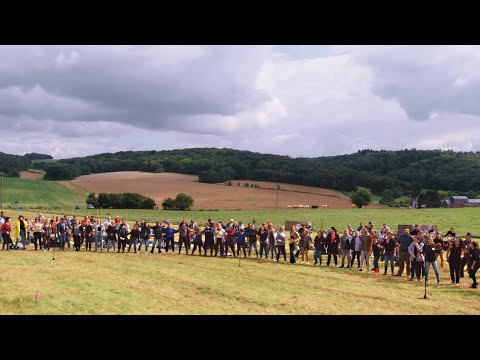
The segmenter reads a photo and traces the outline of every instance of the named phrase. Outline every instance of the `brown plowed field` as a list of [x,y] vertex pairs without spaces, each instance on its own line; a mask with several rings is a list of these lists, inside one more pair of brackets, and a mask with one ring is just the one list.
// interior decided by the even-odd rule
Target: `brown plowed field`
[[32,179],[41,180],[44,178],[44,174],[43,173],[39,173],[27,171],[21,171],[20,174],[20,178],[27,179]]
[[[198,176],[170,173],[162,173],[158,174],[142,172],[116,172],[86,175],[78,177],[71,182],[89,192],[106,192],[110,193],[131,192],[136,192],[154,199],[159,207],[164,199],[168,197],[174,198],[180,191],[195,198],[194,209],[204,209],[233,210],[237,209],[252,210],[275,209],[277,191],[272,189],[276,189],[277,183],[262,182],[243,180],[232,180],[232,186],[227,186],[223,184],[212,184],[198,183]],[[295,185],[280,184],[280,188],[285,190],[278,191],[278,209],[287,209],[287,205],[329,205],[329,208],[351,208],[351,201],[341,194],[333,190]],[[261,189],[247,188],[243,186],[246,182],[260,185]],[[382,206],[372,205],[368,208],[382,208]],[[239,181],[241,186],[236,186]]]

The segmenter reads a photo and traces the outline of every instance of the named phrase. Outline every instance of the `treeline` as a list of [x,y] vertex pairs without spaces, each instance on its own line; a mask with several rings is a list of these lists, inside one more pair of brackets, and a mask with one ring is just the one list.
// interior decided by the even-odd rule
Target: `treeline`
[[20,171],[24,171],[29,169],[30,161],[26,158],[24,156],[12,155],[0,152],[0,171],[6,176],[13,177],[17,177],[20,175]]
[[391,191],[394,198],[404,195],[417,197],[423,189],[442,190],[475,195],[480,195],[480,154],[474,153],[434,150],[419,150],[383,151],[363,150],[353,154],[312,158],[300,158],[227,149],[205,148],[188,149],[164,151],[128,151],[61,160],[57,163],[76,166],[81,174],[121,171],[172,172],[199,175],[200,182],[219,183],[239,178],[249,180],[277,182],[328,188],[350,192],[360,186],[368,188],[375,194],[380,194],[387,189]]
[[30,160],[46,160],[53,159],[53,157],[52,156],[47,154],[32,153],[28,153],[23,156]]
[[96,208],[105,209],[113,208],[118,209],[154,209],[156,205],[154,200],[137,193],[99,193],[97,197],[95,193],[90,193],[87,198],[86,203],[92,205]]

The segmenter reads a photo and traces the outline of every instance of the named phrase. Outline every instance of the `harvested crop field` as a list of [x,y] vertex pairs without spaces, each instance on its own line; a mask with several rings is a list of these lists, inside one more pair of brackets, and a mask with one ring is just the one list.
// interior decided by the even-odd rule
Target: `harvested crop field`
[[[275,209],[277,193],[275,183],[240,180],[232,181],[232,185],[198,183],[198,176],[172,173],[152,173],[128,171],[96,174],[81,176],[72,181],[73,184],[84,189],[89,192],[107,192],[111,193],[136,192],[154,199],[159,207],[164,199],[170,197],[174,198],[178,193],[182,192],[193,197],[195,202],[193,209],[233,210],[237,209],[248,210],[262,210]],[[312,187],[294,185],[280,184],[281,189],[278,193],[278,209],[287,209],[287,205],[327,205],[331,208],[351,208],[351,200],[336,191]],[[246,182],[257,184],[262,188],[243,187]],[[382,208],[377,205],[372,205],[368,208]],[[240,182],[240,186],[236,185]]]
[[20,178],[24,179],[28,179],[41,180],[44,178],[44,173],[42,172],[35,172],[25,171],[21,171],[20,174]]

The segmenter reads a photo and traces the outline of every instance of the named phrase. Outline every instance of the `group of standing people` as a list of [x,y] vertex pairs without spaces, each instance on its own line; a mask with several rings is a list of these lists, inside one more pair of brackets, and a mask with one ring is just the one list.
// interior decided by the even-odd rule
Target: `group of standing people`
[[[143,245],[146,253],[153,254],[156,247],[159,254],[164,247],[166,253],[175,251],[175,234],[178,234],[177,248],[180,255],[183,246],[188,256],[190,249],[193,256],[198,248],[198,254],[223,257],[234,256],[251,257],[254,249],[256,258],[264,258],[277,262],[283,257],[283,261],[287,262],[286,246],[288,241],[289,251],[289,264],[295,264],[301,255],[301,264],[310,265],[309,251],[313,250],[314,265],[322,265],[323,255],[327,255],[326,266],[330,266],[332,258],[335,266],[352,270],[356,259],[358,272],[372,269],[375,274],[379,273],[381,261],[384,268],[383,275],[388,275],[388,269],[393,276],[402,276],[405,267],[407,276],[412,281],[422,277],[428,282],[430,265],[433,269],[438,283],[440,283],[437,260],[443,269],[445,253],[449,267],[452,284],[459,286],[460,278],[464,277],[465,265],[469,276],[473,280],[472,288],[477,288],[476,273],[479,267],[479,253],[478,243],[472,240],[471,233],[467,233],[464,239],[456,235],[453,226],[443,237],[435,225],[430,231],[422,230],[417,223],[411,232],[407,227],[401,234],[393,233],[385,223],[378,232],[370,221],[365,227],[362,222],[355,230],[350,224],[340,235],[335,227],[314,232],[306,223],[299,227],[291,226],[288,236],[283,226],[274,227],[270,221],[261,224],[260,228],[256,229],[255,222],[245,225],[232,219],[225,225],[221,222],[215,223],[209,218],[202,229],[193,219],[189,224],[183,220],[176,230],[169,221],[157,222],[152,226],[146,221],[136,222],[130,230],[129,224],[118,217],[113,220],[109,217],[104,221],[86,216],[81,220],[77,220],[75,214],[71,219],[66,216],[47,219],[40,213],[32,222],[20,215],[14,224],[15,246],[11,238],[12,228],[10,220],[2,211],[0,215],[2,250],[19,249],[19,242],[25,251],[29,239],[33,240],[35,250],[50,250],[52,246],[57,246],[63,251],[71,246],[70,238],[73,238],[73,250],[78,251],[91,251],[94,242],[94,251],[130,252],[132,245],[134,253],[140,253]],[[394,267],[398,265],[398,271],[394,275]],[[373,263],[371,268],[370,259],[373,254]],[[342,265],[338,266],[339,257]]]

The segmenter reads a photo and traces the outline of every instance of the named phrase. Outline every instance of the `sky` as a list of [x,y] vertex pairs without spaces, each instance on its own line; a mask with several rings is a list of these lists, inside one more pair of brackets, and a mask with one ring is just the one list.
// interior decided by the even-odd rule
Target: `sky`
[[29,46],[0,46],[0,151],[21,155],[31,152],[51,154],[56,159],[127,150],[164,150],[197,147],[231,148],[299,157],[310,157],[347,154],[364,149],[387,150],[416,149],[451,149],[457,151],[480,151],[480,123],[480,46],[383,46],[284,45],[262,46]]

